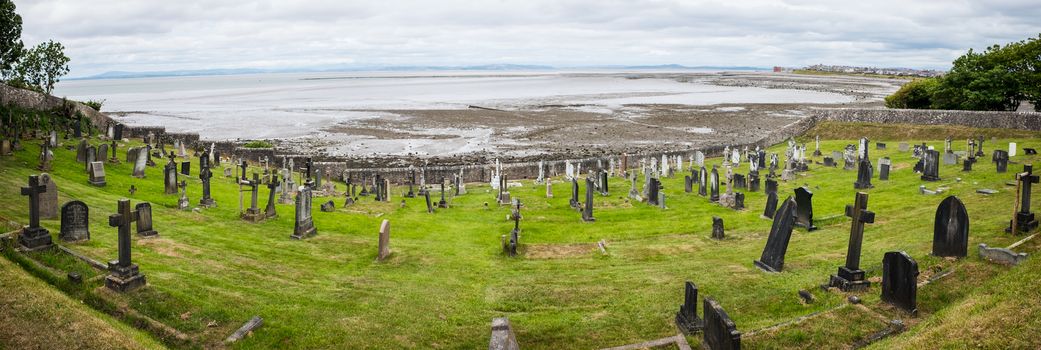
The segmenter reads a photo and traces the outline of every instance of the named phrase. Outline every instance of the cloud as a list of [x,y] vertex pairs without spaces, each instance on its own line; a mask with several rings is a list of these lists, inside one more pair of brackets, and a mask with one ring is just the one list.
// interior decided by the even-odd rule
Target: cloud
[[479,2],[451,0],[431,1],[350,1],[316,0],[285,1],[123,0],[15,0],[24,23],[23,37],[31,45],[51,38],[66,44],[73,76],[85,76],[112,70],[132,71],[256,67],[300,67],[316,65],[460,65],[506,63],[560,65],[673,64],[697,65],[799,66],[818,63],[935,68],[947,68],[952,59],[968,50],[1037,36],[1041,31],[1041,8],[1035,0],[961,1],[891,0],[841,3],[823,0],[678,1],[662,0],[619,1],[505,0]]

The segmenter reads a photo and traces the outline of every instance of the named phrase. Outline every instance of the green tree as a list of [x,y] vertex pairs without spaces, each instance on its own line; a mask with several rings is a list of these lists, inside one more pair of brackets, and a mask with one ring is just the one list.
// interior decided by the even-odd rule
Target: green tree
[[59,81],[62,76],[66,75],[69,71],[68,63],[70,60],[64,53],[64,46],[58,42],[50,40],[36,46],[31,49],[26,51],[21,61],[16,68],[18,76],[25,84],[39,89],[44,92],[49,94],[53,89],[54,85]]
[[925,79],[917,79],[905,84],[896,92],[885,98],[885,105],[889,108],[912,109],[927,109],[932,107],[932,96],[939,85],[939,80],[935,78],[927,78]]
[[15,5],[12,0],[0,0],[0,80],[7,81],[12,75],[13,69],[23,53],[24,47],[21,40],[22,20],[20,16],[15,11]]

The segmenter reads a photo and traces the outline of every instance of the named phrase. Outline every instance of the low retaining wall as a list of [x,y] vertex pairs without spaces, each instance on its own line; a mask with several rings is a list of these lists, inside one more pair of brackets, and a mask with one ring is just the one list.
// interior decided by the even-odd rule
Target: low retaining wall
[[893,123],[904,124],[940,125],[957,125],[978,128],[993,128],[1041,131],[1041,113],[1035,112],[998,112],[976,111],[932,110],[834,108],[836,109],[821,109],[814,111],[813,117],[822,120],[845,122]]

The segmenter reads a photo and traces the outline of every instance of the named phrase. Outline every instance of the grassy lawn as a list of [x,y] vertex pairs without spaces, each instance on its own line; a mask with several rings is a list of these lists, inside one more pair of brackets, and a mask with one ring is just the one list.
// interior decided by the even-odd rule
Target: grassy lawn
[[[595,223],[582,223],[580,214],[568,207],[570,185],[555,179],[554,198],[546,199],[544,186],[525,180],[510,192],[524,203],[520,257],[503,257],[499,239],[513,228],[508,208],[494,206],[494,193],[487,184],[468,184],[468,194],[450,199],[452,207],[428,215],[422,198],[401,200],[404,188],[394,186],[390,203],[375,203],[370,195],[351,207],[341,208],[344,198],[315,198],[313,204],[318,236],[304,241],[292,240],[293,206],[278,205],[279,218],[254,225],[238,219],[238,187],[217,168],[212,184],[218,207],[197,212],[176,210],[176,195],[163,195],[162,166],[148,168],[146,180],[130,177],[132,164],[106,165],[108,187],[91,187],[74,150],[58,149],[53,174],[61,202],[77,199],[89,204],[92,240],[69,247],[102,262],[117,257],[116,230],[106,226],[119,198],[151,202],[158,238],[133,240],[133,258],[147,278],[150,287],[120,296],[109,292],[96,281],[77,287],[54,277],[52,283],[76,298],[119,316],[123,307],[167,326],[148,325],[131,315],[123,319],[149,331],[168,346],[180,348],[214,347],[254,314],[264,318],[264,326],[233,347],[248,349],[294,348],[486,348],[492,318],[508,315],[523,349],[597,348],[621,345],[676,335],[673,318],[683,300],[683,281],[697,282],[702,296],[716,297],[743,332],[750,333],[812,313],[835,309],[800,323],[753,333],[742,340],[750,348],[843,348],[885,327],[884,319],[903,318],[910,330],[886,341],[884,347],[932,345],[972,334],[984,347],[1041,346],[1041,340],[1028,336],[1041,328],[1036,283],[1036,261],[1013,269],[980,261],[975,252],[978,242],[1001,248],[1021,238],[1004,233],[1016,193],[1004,184],[1023,164],[1010,164],[1008,174],[997,174],[989,160],[990,151],[1016,140],[1020,147],[1041,147],[1039,133],[1003,130],[956,130],[999,137],[986,145],[987,156],[968,174],[959,165],[941,165],[942,182],[925,183],[931,190],[942,184],[966,203],[971,221],[969,258],[954,261],[931,257],[932,217],[944,195],[920,195],[911,152],[898,153],[898,142],[926,142],[942,151],[944,130],[895,125],[879,126],[825,123],[802,138],[813,151],[812,134],[840,138],[821,141],[825,155],[854,142],[859,129],[889,145],[886,151],[871,150],[872,162],[885,155],[894,159],[890,181],[873,180],[869,207],[878,217],[866,227],[861,262],[870,277],[881,277],[881,258],[886,251],[905,250],[918,261],[924,278],[953,268],[954,274],[919,289],[919,316],[913,319],[880,303],[877,284],[861,295],[865,307],[845,306],[847,296],[818,289],[844,263],[850,220],[839,216],[854,199],[856,172],[814,165],[794,181],[780,184],[780,200],[804,184],[814,192],[815,219],[833,217],[811,233],[797,228],[790,243],[783,274],[765,274],[751,265],[761,254],[771,222],[760,217],[766,200],[763,192],[746,192],[746,210],[735,211],[712,204],[704,197],[683,192],[683,174],[663,179],[669,210],[625,200],[628,182],[612,177],[610,197],[595,196]],[[7,221],[27,222],[26,197],[13,196],[35,170],[37,147],[29,144],[26,150],[0,160],[0,202],[0,215]],[[376,263],[379,222],[391,220],[391,258]],[[61,271],[84,268],[77,262],[36,253],[31,257]],[[710,240],[712,215],[724,218],[727,240]],[[187,194],[197,204],[201,190],[196,159]],[[1024,320],[1010,330],[1000,327],[1009,312]],[[804,305],[797,294],[801,288],[813,292],[817,302]],[[979,318],[992,322],[991,328],[965,333]],[[320,212],[317,206],[330,199],[337,203],[336,213]],[[1012,161],[1025,164],[1038,160],[1021,152]],[[43,225],[57,235],[59,220],[43,220]],[[987,196],[974,193],[979,188],[998,189],[998,194]],[[21,271],[4,268],[0,272],[3,280]],[[606,240],[608,255],[601,254],[595,242]],[[1039,245],[1031,243],[1018,249],[1033,253]],[[783,144],[768,149],[783,156]],[[964,150],[964,138],[954,148]],[[262,186],[262,206],[268,190]],[[748,172],[746,163],[736,173]],[[129,195],[130,184],[139,190]]]

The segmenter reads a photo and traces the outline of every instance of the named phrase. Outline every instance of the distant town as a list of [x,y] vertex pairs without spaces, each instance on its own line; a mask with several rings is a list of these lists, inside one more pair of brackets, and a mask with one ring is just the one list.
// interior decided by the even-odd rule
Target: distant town
[[773,72],[795,72],[804,71],[828,73],[853,74],[885,75],[890,76],[925,77],[934,77],[941,76],[947,72],[936,70],[928,70],[905,68],[890,68],[862,67],[838,65],[828,65],[818,64],[802,68],[774,67]]

